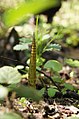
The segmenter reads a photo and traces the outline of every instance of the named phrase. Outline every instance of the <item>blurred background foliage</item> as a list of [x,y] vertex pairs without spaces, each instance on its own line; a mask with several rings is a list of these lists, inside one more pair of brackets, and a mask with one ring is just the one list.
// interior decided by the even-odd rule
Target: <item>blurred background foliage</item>
[[40,12],[55,6],[58,6],[59,2],[58,0],[53,1],[51,0],[50,1],[46,0],[42,0],[40,1],[36,0],[32,0],[30,1],[26,1],[21,3],[21,5],[19,2],[18,6],[16,3],[16,7],[14,3],[14,8],[11,9],[11,7],[7,12],[6,10],[4,14],[3,15],[3,19],[6,26],[9,27],[19,23],[20,22],[21,22],[27,18],[26,16],[29,14],[38,14]]
[[63,1],[62,6],[60,10],[54,18],[54,22],[57,24],[62,25],[65,27],[73,27],[74,28],[75,26],[76,30],[78,28],[79,30],[79,21],[78,23],[79,17],[79,1],[77,0],[68,0],[67,2]]
[[79,21],[78,23],[79,19],[79,1],[77,0],[69,0],[66,2],[63,1],[62,6],[58,13],[57,14],[54,18],[54,22],[52,22],[56,25],[59,25],[60,26],[60,30],[62,26],[63,28],[62,33],[65,37],[64,38],[62,37],[68,45],[75,46],[79,45]]
[[53,1],[51,0],[48,2],[48,0],[40,0],[42,1],[34,0],[29,0],[31,1],[26,0],[22,0],[18,2],[18,0],[13,1],[7,0],[5,1],[0,1],[1,2],[0,7],[1,7],[0,10],[0,20],[2,20],[2,22],[0,22],[0,32],[3,33],[6,27],[10,27],[20,23],[21,22],[22,22],[27,19],[29,14],[36,14],[42,11],[43,10],[56,6],[59,4],[58,0]]
[[[57,13],[56,11],[55,17],[54,15],[52,23],[47,23],[47,17],[42,14],[40,14],[40,22],[38,26],[38,39],[43,39],[44,37],[48,37],[45,39],[52,39],[52,42],[60,43],[59,44],[67,47],[71,46],[72,47],[78,47],[79,45],[79,0],[61,0],[61,7]],[[20,38],[23,37],[27,38],[28,36],[28,34],[30,34],[32,35],[35,30],[35,26],[33,18],[34,14],[39,12],[42,8],[43,6],[46,10],[48,6],[47,7],[43,5],[42,6],[41,7],[41,4],[44,0],[38,1],[37,0],[4,0],[2,1],[0,0],[0,39],[7,37],[8,37],[9,34],[12,28],[14,27]],[[29,15],[29,18],[27,14],[24,19],[24,20],[19,19],[22,21],[20,23],[15,17],[16,15],[16,18],[20,18],[23,17],[22,14],[22,12],[20,16],[19,15],[21,11],[21,9],[18,13],[17,9],[18,10],[21,8],[24,12],[25,15],[27,13],[24,10],[29,7],[24,8],[20,6],[22,5],[27,6],[26,1],[27,1],[28,4],[29,2],[30,1],[31,5],[33,4],[31,3],[37,1],[39,3],[38,6],[35,6],[35,11],[31,12],[33,13]],[[29,8],[27,11],[28,14],[29,12],[29,11],[33,9]],[[53,1],[52,4],[52,5],[56,6],[56,5]],[[39,10],[37,10],[37,7],[40,6],[39,8]],[[7,25],[9,28],[6,29]],[[49,3],[49,8],[51,7]],[[50,4],[51,2],[52,0],[50,0]],[[76,52],[75,54],[77,54]]]

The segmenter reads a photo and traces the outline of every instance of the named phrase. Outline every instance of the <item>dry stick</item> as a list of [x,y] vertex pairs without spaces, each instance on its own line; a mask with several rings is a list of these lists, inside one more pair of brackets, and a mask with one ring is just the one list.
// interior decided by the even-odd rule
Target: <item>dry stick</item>
[[[57,87],[60,92],[61,92],[61,91],[58,85],[54,82],[52,78],[46,74],[44,72],[37,69],[35,70],[38,72],[44,74],[44,76],[48,78],[49,80],[50,78],[50,80],[54,85],[55,86]],[[17,62],[25,66],[28,66],[29,68],[29,65],[21,62],[20,61],[9,58],[8,57],[0,56],[0,58],[7,60],[10,60],[14,62]]]

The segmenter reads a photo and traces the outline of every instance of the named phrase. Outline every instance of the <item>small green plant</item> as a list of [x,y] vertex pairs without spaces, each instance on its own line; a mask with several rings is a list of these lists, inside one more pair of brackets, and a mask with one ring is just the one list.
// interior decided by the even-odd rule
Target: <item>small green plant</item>
[[[38,17],[37,19],[35,32],[35,36],[34,36],[31,34],[29,38],[24,38],[24,37],[19,39],[19,44],[15,45],[13,49],[19,51],[25,51],[25,53],[28,49],[29,52],[30,50],[29,46],[32,46],[31,52],[31,56],[26,53],[27,56],[27,59],[30,59],[29,67],[29,71],[25,73],[28,73],[28,86],[24,86],[20,84],[20,82],[22,78],[20,74],[17,70],[15,71],[13,67],[10,67],[4,68],[6,70],[2,70],[1,73],[0,75],[2,76],[0,79],[1,84],[8,84],[11,91],[15,91],[19,96],[24,97],[31,98],[34,100],[38,100],[42,98],[45,90],[45,87],[44,87],[39,91],[35,89],[37,79],[37,77],[39,81],[39,77],[36,76],[37,71],[39,71],[39,74],[43,73],[44,74],[43,79],[45,75],[46,77],[46,81],[49,77],[50,80],[48,84],[44,84],[44,86],[49,86],[48,91],[49,98],[54,96],[56,92],[60,91],[58,87],[59,84],[61,88],[61,84],[62,84],[64,88],[62,89],[61,89],[64,94],[68,88],[68,90],[71,90],[69,89],[74,90],[69,84],[65,84],[65,81],[62,80],[59,74],[59,72],[62,68],[62,65],[57,60],[53,60],[47,61],[43,66],[43,62],[46,60],[43,58],[42,57],[42,53],[46,52],[44,51],[60,50],[61,48],[61,46],[59,44],[55,43],[53,43],[54,40],[58,40],[64,37],[63,33],[66,31],[66,33],[70,34],[70,29],[68,32],[67,30],[69,29],[64,29],[60,35],[61,29],[65,28],[64,27],[56,26],[49,24],[43,24],[43,23],[38,25]],[[41,10],[51,7],[51,5],[55,5],[56,3],[56,1],[52,2],[51,0],[48,5],[46,1],[49,1],[47,0],[45,1],[43,0],[41,2],[37,1],[30,2],[26,3],[26,2],[19,6],[18,6],[17,10],[14,8],[9,10],[4,13],[3,18],[6,27],[9,27],[18,24],[26,19],[28,13],[32,13],[36,14],[37,13]],[[49,71],[50,74],[51,72],[50,78],[47,74],[46,76],[42,71],[41,73],[41,66],[43,67],[45,71]],[[69,61],[70,65],[74,65],[77,66],[78,64],[78,62],[77,61],[73,63],[73,62]],[[5,76],[3,76],[2,72],[6,73],[5,74]],[[9,73],[9,69],[12,69],[11,73],[10,71]],[[51,81],[53,84],[53,85],[50,83]],[[19,15],[18,13],[17,11],[19,11]],[[34,5],[37,4],[38,2],[38,5]],[[45,83],[44,81],[41,82]],[[59,43],[61,42],[59,41],[58,41]],[[40,70],[40,71],[38,70],[39,68]],[[45,3],[47,4],[42,4]],[[17,77],[16,75],[17,73]],[[19,86],[18,84],[19,82]],[[29,91],[29,95],[28,93]],[[10,20],[7,20],[8,19]],[[67,62],[68,64],[68,61]]]
[[[55,96],[56,92],[61,91],[64,95],[66,92],[66,90],[74,90],[73,86],[69,84],[65,84],[65,81],[60,77],[59,72],[62,68],[62,64],[60,63],[56,60],[50,60],[48,61],[43,65],[44,59],[42,57],[42,53],[46,51],[53,50],[60,50],[61,46],[58,44],[53,44],[52,42],[53,40],[47,32],[39,33],[39,29],[37,27],[37,30],[35,32],[35,36],[30,37],[28,40],[28,38],[24,38],[18,39],[21,41],[15,47],[14,45],[14,50],[25,50],[23,51],[30,50],[28,45],[32,45],[31,55],[30,57],[26,56],[30,59],[29,67],[29,71],[25,73],[28,73],[28,86],[18,85],[19,82],[20,84],[21,78],[22,78],[20,74],[20,77],[16,76],[18,78],[16,79],[14,79],[15,74],[16,74],[20,73],[17,71],[18,67],[18,66],[15,68],[11,67],[4,68],[5,70],[0,71],[2,72],[4,71],[6,75],[5,77],[4,77],[1,72],[1,76],[3,76],[1,80],[3,84],[8,84],[9,86],[10,91],[15,91],[18,96],[22,97],[31,98],[32,100],[39,101],[41,98],[42,100],[43,94],[44,94],[46,85],[50,86],[49,87],[47,91],[49,97],[51,97]],[[39,80],[39,78],[40,77],[36,77],[36,70],[40,72],[38,73],[41,74],[41,67],[39,66],[43,66],[44,69],[45,70],[50,72],[48,73],[51,73],[50,77],[46,75],[47,76],[46,80],[49,79],[51,80],[47,83],[49,84],[44,84],[45,88],[44,86],[39,92],[36,88],[35,90],[37,79]],[[9,72],[11,68],[12,71],[10,72]],[[51,81],[53,84],[53,85],[50,83]],[[43,83],[45,82],[42,79]],[[60,90],[59,87],[62,87]],[[13,72],[13,76],[11,73]],[[56,38],[56,37],[57,36],[53,37]],[[38,70],[39,68],[40,70],[40,71]],[[42,51],[41,49],[42,47]],[[16,72],[15,70],[16,68]],[[13,81],[15,80],[15,82]],[[62,86],[63,84],[63,88]],[[5,80],[2,80],[3,79]],[[7,80],[8,79],[10,80]]]

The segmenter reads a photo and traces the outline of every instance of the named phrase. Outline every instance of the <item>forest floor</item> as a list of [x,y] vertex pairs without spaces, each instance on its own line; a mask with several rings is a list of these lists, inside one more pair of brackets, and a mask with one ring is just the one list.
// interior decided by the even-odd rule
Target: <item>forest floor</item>
[[[62,96],[59,94],[52,98],[48,97],[48,96],[43,98],[43,99],[38,102],[32,101],[28,99],[24,99],[24,101],[22,102],[19,100],[23,100],[19,97],[14,96],[13,95],[12,100],[7,98],[5,100],[0,106],[0,113],[7,112],[15,112],[22,116],[23,119],[79,119],[79,97],[78,93],[71,91],[72,92],[67,92],[67,94],[63,96]],[[14,66],[18,64],[17,60],[16,62],[16,57],[12,48],[8,42],[6,45],[5,43],[2,39],[1,44],[5,44],[5,46],[5,47],[0,46],[1,47],[0,56],[3,56],[1,57],[0,58],[0,66],[10,65],[14,65]],[[61,72],[60,73],[61,77],[66,79],[66,82],[71,84],[77,88],[78,90],[79,88],[79,68],[77,68],[69,67],[68,65],[64,65],[63,63],[63,67]],[[61,54],[65,54],[63,55],[66,56],[66,55],[74,59],[79,59],[78,52],[79,52],[79,48],[75,49],[77,48],[73,49],[67,48],[66,52],[61,52],[63,53],[57,54],[53,53],[47,56],[50,59],[55,57],[56,59],[56,60],[60,60],[57,58],[61,57],[60,58],[63,62],[63,57],[62,59]],[[23,59],[23,56],[25,60],[24,53],[20,54],[20,59]],[[72,77],[70,77],[70,72],[75,72],[75,75]],[[20,62],[24,62],[24,60],[23,61],[21,60]],[[6,51],[5,49],[6,47]],[[26,80],[25,78],[24,80]],[[23,96],[22,98],[24,98]],[[44,55],[45,57],[45,54]],[[54,56],[53,55],[54,54]]]
[[[4,102],[4,104],[3,102],[0,106],[0,112],[15,112],[22,116],[23,119],[79,119],[79,95],[72,91],[73,92],[69,92],[64,96],[60,96],[62,95],[58,94],[54,97],[52,98],[48,97],[44,97],[43,99],[38,102],[33,101],[26,99],[24,99],[24,102],[19,101],[22,99],[19,97],[13,96],[11,101],[7,97]],[[66,82],[74,85],[75,87],[79,88],[79,84],[78,79],[79,75],[78,71],[79,73],[79,68],[73,68],[66,65],[67,66],[63,66],[63,68],[61,72],[59,72],[63,75],[61,76],[67,79]],[[76,74],[74,78],[70,78],[69,76],[69,72],[71,71],[75,71],[75,75]],[[24,98],[23,96],[22,98]]]

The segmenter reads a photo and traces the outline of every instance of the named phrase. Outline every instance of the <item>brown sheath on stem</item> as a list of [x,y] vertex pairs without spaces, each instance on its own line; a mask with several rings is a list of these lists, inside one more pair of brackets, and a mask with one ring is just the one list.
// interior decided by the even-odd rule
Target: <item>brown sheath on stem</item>
[[36,48],[35,35],[33,38],[32,45],[31,54],[29,68],[29,74],[28,79],[29,77],[28,81],[29,85],[35,87],[36,85]]

